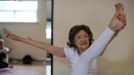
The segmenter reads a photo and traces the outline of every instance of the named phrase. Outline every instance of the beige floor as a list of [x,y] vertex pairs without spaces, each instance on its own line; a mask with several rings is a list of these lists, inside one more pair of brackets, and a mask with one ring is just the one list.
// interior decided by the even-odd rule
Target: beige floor
[[0,75],[46,75],[45,72],[46,74],[45,70],[46,72],[45,64],[35,64],[29,65],[17,64],[13,64],[13,68],[9,70],[0,72]]

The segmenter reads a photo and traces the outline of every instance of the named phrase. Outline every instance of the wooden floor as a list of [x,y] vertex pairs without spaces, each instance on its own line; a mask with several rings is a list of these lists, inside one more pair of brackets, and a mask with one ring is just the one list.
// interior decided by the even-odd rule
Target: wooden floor
[[13,68],[9,70],[5,71],[1,71],[0,74],[1,75],[46,75],[46,69],[45,64],[41,63],[43,64],[34,64],[30,65],[18,64],[13,64]]

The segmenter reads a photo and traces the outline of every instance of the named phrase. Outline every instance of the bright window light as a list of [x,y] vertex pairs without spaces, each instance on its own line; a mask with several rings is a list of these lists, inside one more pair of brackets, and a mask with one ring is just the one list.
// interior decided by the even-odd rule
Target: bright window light
[[51,65],[46,65],[46,75],[51,75]]
[[51,22],[48,21],[47,23],[46,32],[46,37],[48,40],[51,39]]
[[23,1],[22,0],[20,1],[0,1],[0,22],[37,22],[37,5],[38,7],[37,2],[36,0],[34,1],[25,1],[27,0]]

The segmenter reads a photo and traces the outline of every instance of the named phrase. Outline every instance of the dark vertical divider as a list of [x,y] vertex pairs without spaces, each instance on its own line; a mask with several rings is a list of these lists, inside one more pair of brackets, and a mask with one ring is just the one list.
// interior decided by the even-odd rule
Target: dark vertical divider
[[[53,45],[53,32],[54,28],[53,30],[54,24],[54,0],[52,0],[51,3],[51,22],[52,20],[51,25],[51,37],[52,35],[51,40],[51,45]],[[53,75],[53,55],[51,55],[51,75]]]

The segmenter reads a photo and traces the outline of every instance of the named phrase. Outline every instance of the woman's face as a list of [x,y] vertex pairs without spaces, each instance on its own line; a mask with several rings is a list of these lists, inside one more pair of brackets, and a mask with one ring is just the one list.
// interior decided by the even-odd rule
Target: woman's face
[[78,33],[77,33],[74,39],[75,44],[80,52],[84,52],[89,46],[89,39],[90,39],[88,34],[83,30],[82,30]]

